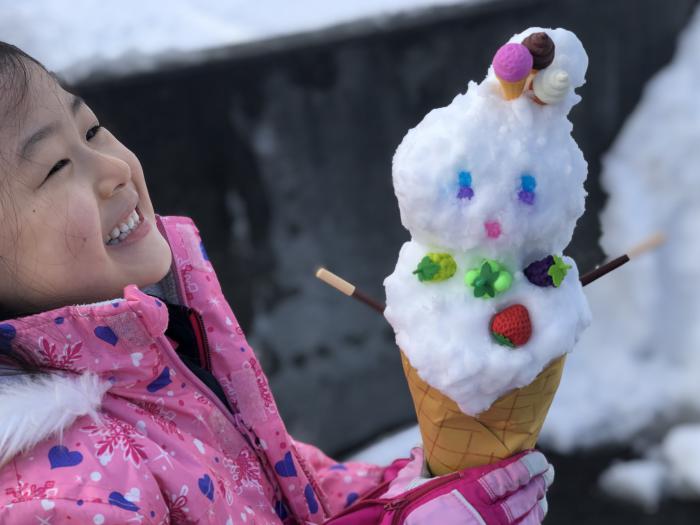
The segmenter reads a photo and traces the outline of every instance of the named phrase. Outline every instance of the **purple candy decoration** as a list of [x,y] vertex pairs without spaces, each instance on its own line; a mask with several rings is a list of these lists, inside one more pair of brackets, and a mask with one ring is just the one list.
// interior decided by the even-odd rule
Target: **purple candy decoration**
[[529,205],[533,205],[534,203],[535,197],[535,193],[531,191],[524,190],[520,190],[522,191],[519,191],[518,196],[519,200],[524,203]]
[[463,186],[465,187],[460,187],[457,197],[460,199],[462,199],[466,198],[471,200],[474,196],[474,192],[472,188],[467,186]]
[[534,262],[527,266],[523,271],[528,281],[537,286],[543,287],[554,286],[553,280],[550,275],[548,275],[549,268],[554,265],[554,257],[550,255],[542,259]]
[[496,53],[493,60],[493,64],[494,70],[497,76],[507,82],[516,82],[521,80],[527,76],[532,68],[533,62],[533,58],[526,46],[516,43],[509,43],[501,47]]

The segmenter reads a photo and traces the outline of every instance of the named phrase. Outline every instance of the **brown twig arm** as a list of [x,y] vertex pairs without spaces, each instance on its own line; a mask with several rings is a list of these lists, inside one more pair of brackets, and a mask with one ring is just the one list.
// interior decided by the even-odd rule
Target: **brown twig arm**
[[621,266],[629,261],[630,259],[628,255],[623,255],[608,262],[581,276],[580,279],[582,286],[586,286],[597,279]]
[[608,262],[581,276],[580,279],[582,286],[585,286],[616,269],[633,259],[660,246],[665,241],[665,237],[662,233],[657,233],[642,243],[629,250],[627,254],[618,257]]

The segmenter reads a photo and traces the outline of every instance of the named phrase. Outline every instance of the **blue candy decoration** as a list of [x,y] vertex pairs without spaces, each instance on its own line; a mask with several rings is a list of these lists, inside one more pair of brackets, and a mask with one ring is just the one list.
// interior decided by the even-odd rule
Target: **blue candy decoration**
[[204,476],[198,479],[198,485],[200,490],[210,501],[214,501],[214,485],[212,480],[208,474],[204,474]]
[[114,346],[118,343],[118,337],[110,327],[106,326],[99,326],[94,329],[94,333],[98,338],[107,343]]
[[347,470],[347,468],[344,464],[340,463],[338,463],[330,467],[330,470]]
[[284,459],[280,461],[275,464],[275,470],[280,476],[285,477],[292,477],[297,476],[297,472],[293,462],[292,453],[288,452],[284,455]]
[[153,393],[163,388],[172,383],[170,376],[169,368],[165,367],[158,377],[150,383],[146,387],[149,392]]
[[522,190],[532,192],[535,190],[537,185],[536,180],[534,176],[527,174],[521,175],[521,186]]
[[472,177],[470,172],[466,171],[460,171],[458,176],[459,178],[459,183],[460,187],[470,187],[472,184]]
[[54,323],[58,325],[65,323],[64,322],[64,318],[62,317],[57,317],[54,319]]
[[304,495],[309,509],[312,515],[319,511],[319,506],[314,493],[313,489],[310,484],[307,484],[304,490]]
[[72,467],[80,464],[83,460],[83,455],[77,451],[70,451],[67,447],[60,445],[56,445],[49,450],[48,457],[50,463],[51,469],[66,467]]
[[116,491],[114,491],[109,494],[108,499],[109,504],[120,508],[126,510],[135,512],[139,510],[139,507],[132,502],[128,501],[122,494]]
[[0,350],[5,351],[9,351],[11,347],[11,342],[16,336],[16,330],[14,326],[5,322],[0,325]]

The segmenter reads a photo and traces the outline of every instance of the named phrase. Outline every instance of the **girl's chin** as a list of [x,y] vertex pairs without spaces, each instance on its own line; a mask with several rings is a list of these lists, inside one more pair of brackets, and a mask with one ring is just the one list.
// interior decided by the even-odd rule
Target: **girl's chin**
[[155,228],[150,234],[139,241],[120,249],[120,245],[107,246],[107,254],[111,260],[111,265],[114,271],[124,276],[125,285],[134,284],[141,288],[158,282],[168,274],[172,263],[172,253],[168,244]]

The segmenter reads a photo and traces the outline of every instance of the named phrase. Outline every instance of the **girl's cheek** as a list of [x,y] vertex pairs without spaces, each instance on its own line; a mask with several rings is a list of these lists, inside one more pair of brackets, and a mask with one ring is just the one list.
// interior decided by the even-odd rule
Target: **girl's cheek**
[[81,248],[88,244],[96,238],[102,238],[101,227],[97,211],[86,206],[80,206],[75,202],[65,215],[67,219],[63,226],[65,229],[65,238],[72,248]]

